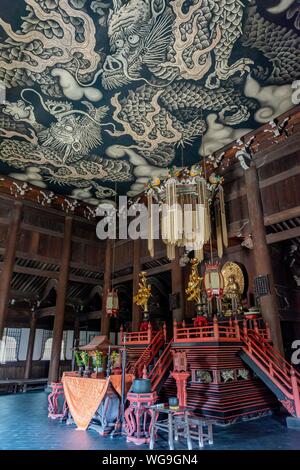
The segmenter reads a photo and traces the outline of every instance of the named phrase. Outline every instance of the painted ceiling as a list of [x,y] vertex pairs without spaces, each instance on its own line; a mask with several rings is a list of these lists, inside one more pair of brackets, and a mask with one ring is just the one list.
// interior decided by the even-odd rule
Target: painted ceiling
[[102,200],[113,199],[115,190],[123,194],[133,195],[141,192],[150,177],[164,174],[171,165],[191,164],[292,108],[293,81],[300,79],[299,41],[300,19],[300,0],[170,0],[7,0],[0,0],[0,92],[2,99],[0,110],[0,172],[30,183],[95,204]]

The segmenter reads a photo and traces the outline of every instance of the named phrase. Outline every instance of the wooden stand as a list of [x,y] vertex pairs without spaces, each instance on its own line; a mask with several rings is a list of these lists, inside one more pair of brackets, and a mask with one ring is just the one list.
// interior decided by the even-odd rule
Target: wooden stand
[[[155,392],[152,393],[146,393],[142,394],[128,393],[127,398],[129,400],[130,404],[125,413],[125,429],[127,437],[127,442],[132,442],[138,445],[144,444],[150,442],[150,435],[153,424],[154,424],[155,414],[153,410],[148,408],[156,403],[157,397]],[[150,416],[150,423],[148,419]]]

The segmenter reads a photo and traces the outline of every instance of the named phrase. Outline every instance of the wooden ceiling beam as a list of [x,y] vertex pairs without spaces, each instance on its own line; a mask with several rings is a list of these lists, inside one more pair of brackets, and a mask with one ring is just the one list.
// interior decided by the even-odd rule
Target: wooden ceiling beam
[[275,233],[269,234],[267,236],[267,243],[270,244],[276,243],[287,240],[295,238],[300,237],[300,227],[296,227],[290,229]]

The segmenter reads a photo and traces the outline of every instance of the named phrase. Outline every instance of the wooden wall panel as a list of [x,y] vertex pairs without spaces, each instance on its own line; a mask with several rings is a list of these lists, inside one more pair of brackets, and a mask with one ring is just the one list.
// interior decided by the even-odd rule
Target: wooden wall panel
[[53,258],[53,260],[59,260],[61,255],[62,245],[62,238],[57,238],[57,237],[44,234],[41,233],[39,237],[38,254],[42,256]]

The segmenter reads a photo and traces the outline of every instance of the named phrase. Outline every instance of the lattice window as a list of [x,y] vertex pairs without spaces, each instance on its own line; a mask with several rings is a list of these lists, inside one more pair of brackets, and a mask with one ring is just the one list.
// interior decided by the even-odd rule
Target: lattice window
[[0,346],[0,362],[3,363],[9,362],[18,361],[18,357],[19,353],[22,329],[18,328],[5,328],[4,331],[3,339]]
[[[53,339],[53,331],[49,330],[44,330],[43,333],[42,347],[42,351],[41,360],[45,360],[46,361],[50,360],[51,356],[52,345]],[[60,358],[61,360],[65,360],[66,355],[67,337],[67,333],[65,330],[63,333],[63,338],[61,348],[61,353]]]

